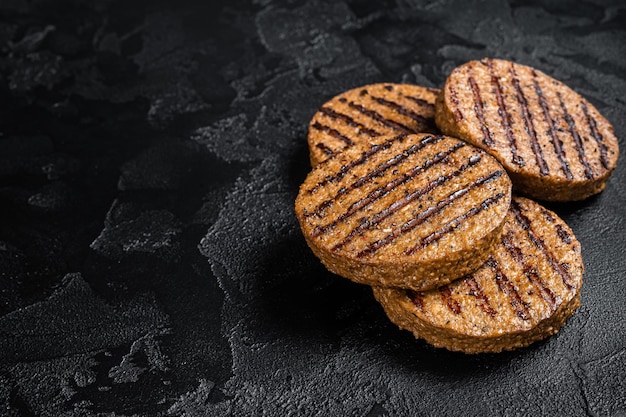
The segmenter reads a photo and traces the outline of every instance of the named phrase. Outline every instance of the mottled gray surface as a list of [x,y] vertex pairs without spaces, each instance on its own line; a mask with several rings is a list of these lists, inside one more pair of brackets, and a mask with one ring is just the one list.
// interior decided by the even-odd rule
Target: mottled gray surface
[[626,171],[621,160],[604,193],[585,202],[549,205],[567,221],[581,241],[586,268],[581,307],[557,336],[516,352],[469,356],[435,349],[391,325],[368,289],[326,272],[305,244],[293,212],[293,201],[309,167],[306,143],[306,125],[318,106],[338,92],[374,81],[405,82],[440,87],[451,69],[465,61],[486,56],[509,59],[538,68],[563,81],[592,101],[613,123],[623,149],[626,132],[626,8],[621,1],[475,1],[455,0],[233,1],[8,1],[0,2],[0,402],[0,416],[243,416],[524,415],[626,416],[626,256]]

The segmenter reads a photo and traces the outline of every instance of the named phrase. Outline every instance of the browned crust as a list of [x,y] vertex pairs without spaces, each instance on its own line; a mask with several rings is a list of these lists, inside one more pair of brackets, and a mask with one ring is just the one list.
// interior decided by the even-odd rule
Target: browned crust
[[374,286],[374,294],[393,323],[435,346],[467,353],[496,352],[523,347],[556,333],[578,307],[584,269],[579,244],[571,230],[556,214],[527,199],[515,197],[504,224],[502,240],[494,250],[494,255],[477,271],[444,287],[424,292],[415,292]]
[[400,328],[411,331],[416,338],[423,339],[430,344],[437,347],[469,354],[486,353],[496,353],[525,347],[557,333],[567,320],[580,305],[580,294],[578,293],[566,303],[561,304],[555,313],[547,319],[542,321],[535,327],[528,331],[504,334],[498,337],[488,338],[469,338],[465,335],[438,328],[427,322],[417,320],[410,312],[410,306],[403,306],[403,300],[396,296],[393,289],[379,287],[373,287],[374,296],[381,304],[390,320]]
[[309,237],[305,235],[307,243],[314,253],[329,271],[358,283],[379,286],[425,290],[434,288],[444,285],[477,269],[485,262],[493,250],[501,230],[501,225],[492,229],[474,244],[460,251],[427,262],[417,263],[402,262],[397,259],[381,260],[375,262],[356,259],[352,256],[341,256],[323,248]]
[[357,145],[321,164],[311,172],[301,187],[295,205],[296,213],[305,238],[314,253],[330,271],[360,283],[422,290],[443,285],[476,269],[487,259],[500,234],[503,220],[510,203],[511,182],[496,160],[479,149],[451,137],[417,134],[379,137],[367,144]]
[[381,83],[367,85],[349,90],[334,97],[323,105],[315,114],[309,124],[307,141],[309,146],[311,165],[314,167],[321,162],[355,144],[370,141],[372,137],[392,134],[425,132],[430,133],[438,133],[434,120],[434,101],[441,90],[406,84]]
[[498,59],[484,59],[480,61],[471,61],[453,70],[436,101],[435,121],[440,130],[447,135],[458,137],[484,149],[496,157],[503,164],[512,180],[516,192],[538,199],[550,201],[568,201],[581,200],[602,191],[616,165],[619,152],[617,139],[610,124],[593,105],[562,83],[533,68]]

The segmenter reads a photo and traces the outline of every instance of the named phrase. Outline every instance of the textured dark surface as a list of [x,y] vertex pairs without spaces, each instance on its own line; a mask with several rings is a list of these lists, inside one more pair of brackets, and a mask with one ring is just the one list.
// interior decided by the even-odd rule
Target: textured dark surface
[[592,101],[613,124],[623,149],[626,132],[626,11],[623,1],[554,1],[468,2],[463,0],[415,1],[222,1],[2,1],[0,7],[0,416],[139,416],[302,415],[306,416],[457,415],[626,415],[626,242],[626,171],[621,160],[604,193],[583,203],[551,205],[568,223],[581,241],[586,268],[581,307],[557,336],[517,352],[493,355],[466,356],[432,348],[390,324],[368,288],[327,273],[305,245],[292,209],[296,193],[308,170],[306,124],[319,105],[339,92],[371,82],[409,82],[437,88],[455,65],[484,56],[505,58],[536,67],[566,83]]

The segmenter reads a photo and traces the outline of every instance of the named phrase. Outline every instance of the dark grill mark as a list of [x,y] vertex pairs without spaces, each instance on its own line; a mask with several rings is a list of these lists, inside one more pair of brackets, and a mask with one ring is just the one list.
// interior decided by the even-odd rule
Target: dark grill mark
[[506,249],[516,262],[518,262],[522,267],[524,274],[538,291],[545,303],[549,306],[552,312],[556,309],[556,298],[554,294],[545,284],[538,275],[536,269],[525,262],[525,257],[520,248],[514,245],[513,241],[512,232],[509,231],[501,237],[501,241]]
[[327,146],[323,143],[322,142],[318,142],[315,146],[319,149],[325,154],[330,157],[330,156],[334,155],[334,152]]
[[487,125],[484,113],[484,109],[479,87],[478,85],[472,76],[472,69],[471,65],[468,65],[468,81],[471,88],[473,94],[474,106],[474,111],[479,121],[483,135],[483,142],[486,146],[491,147],[495,144],[491,133]]
[[426,107],[433,109],[434,109],[435,105],[432,103],[424,99],[417,97],[405,95],[401,95],[411,101],[421,106]]
[[351,127],[358,129],[358,133],[363,133],[371,137],[380,136],[381,134],[375,130],[371,129],[364,125],[356,121],[351,117],[342,113],[337,112],[329,107],[320,107],[319,112],[330,118],[334,120],[339,120]]
[[577,130],[575,122],[569,113],[562,99],[560,92],[557,92],[557,94],[564,117],[568,125],[571,136],[572,135],[578,155],[580,163],[583,165],[586,179],[593,179],[593,172],[590,167],[586,158],[584,146],[580,137]]
[[556,297],[552,291],[548,288],[540,277],[535,269],[525,269],[525,274],[530,281],[538,288],[539,288],[541,296],[546,302],[551,309],[551,311],[555,311],[557,301]]
[[607,155],[607,147],[604,143],[602,134],[598,131],[596,122],[594,118],[589,114],[587,106],[585,102],[581,101],[580,103],[590,128],[591,133],[599,148],[600,152],[600,157],[601,163],[604,168],[608,170],[609,166]]
[[461,313],[461,306],[458,301],[452,298],[452,294],[450,289],[447,285],[440,288],[439,291],[441,295],[442,300],[447,307],[455,314],[457,315]]
[[545,120],[548,125],[548,131],[550,135],[554,149],[563,171],[567,179],[572,180],[573,178],[567,158],[562,146],[562,141],[558,138],[554,124],[554,120],[550,117],[549,108],[547,102],[541,88],[538,83],[536,71],[532,70],[534,88]]
[[548,222],[553,223],[555,222],[555,219],[545,208],[541,207],[540,211],[544,217]]
[[[440,152],[420,166],[415,167],[407,173],[395,179],[391,182],[370,192],[366,197],[352,204],[345,213],[340,216],[334,221],[324,226],[319,227],[319,232],[317,226],[311,235],[315,236],[324,233],[336,226],[339,222],[344,221],[358,211],[386,195],[400,185],[414,178],[418,173],[422,173],[448,158],[450,154],[463,147],[465,143],[458,143],[447,151]],[[343,241],[333,247],[332,250],[337,251],[346,244],[360,232],[374,226],[387,217],[394,213],[407,204],[412,200],[407,201],[403,203],[407,198],[406,196],[405,199],[394,202],[391,206],[374,216],[372,220],[362,223],[345,237]],[[416,193],[414,191],[409,197]]]
[[405,133],[419,133],[414,129],[412,129],[398,122],[388,119],[387,119],[374,110],[368,109],[361,105],[353,102],[349,102],[348,106],[375,121],[391,129]]
[[423,310],[424,306],[423,297],[421,293],[411,290],[407,290],[407,295],[412,302],[418,309]]
[[351,170],[357,166],[361,165],[367,161],[371,157],[377,153],[390,147],[397,141],[403,141],[406,137],[406,135],[401,135],[394,137],[387,140],[381,144],[373,144],[368,151],[363,152],[359,158],[341,167],[338,173],[334,175],[330,175],[326,177],[306,193],[311,194],[321,187],[329,183],[338,181],[346,175]]
[[456,122],[461,122],[464,118],[463,114],[461,113],[460,108],[459,102],[456,90],[451,86],[449,88],[450,94],[450,98],[454,107],[454,111]]
[[510,73],[512,77],[512,82],[516,91],[517,100],[520,106],[521,114],[525,126],[525,130],[529,137],[532,151],[535,155],[536,163],[540,170],[540,174],[544,176],[549,174],[549,169],[543,155],[543,153],[537,138],[536,133],[529,108],[527,100],[523,92],[513,64],[511,64]]
[[386,107],[390,108],[394,110],[398,113],[410,118],[423,126],[432,128],[434,127],[434,123],[433,119],[427,118],[411,110],[396,102],[388,100],[384,98],[371,95],[370,94],[370,98],[377,103]]
[[[430,207],[416,216],[382,239],[372,243],[356,257],[360,257],[373,254],[382,247],[391,243],[400,236],[409,232],[427,220],[427,219],[440,212],[446,207],[466,194],[473,189],[478,187],[483,184],[490,182],[500,177],[504,171],[497,171],[478,179],[473,183],[449,195],[434,206]],[[414,199],[419,197],[448,181],[451,178],[458,176],[462,172],[459,171],[440,177],[426,188],[416,191]],[[467,169],[471,165],[467,164],[459,168],[463,170]]]
[[385,85],[384,88],[388,91],[393,91],[394,89],[395,88],[391,85]]
[[520,205],[515,200],[511,204],[511,209],[515,215],[516,220],[526,232],[531,241],[544,255],[555,272],[556,272],[560,275],[565,286],[571,290],[575,288],[572,282],[569,272],[560,265],[554,256],[549,250],[542,239],[538,237],[532,228],[530,220],[522,213]]
[[556,224],[556,230],[559,237],[563,242],[567,244],[571,244],[572,240],[571,241],[571,236],[567,231],[562,225],[558,224],[557,226]]
[[352,191],[361,187],[374,179],[374,178],[382,176],[388,169],[399,164],[410,156],[420,151],[428,144],[435,144],[439,142],[443,139],[443,136],[428,136],[423,138],[420,142],[411,146],[410,148],[381,164],[365,176],[360,178],[352,184],[346,187],[341,188],[335,196],[319,204],[315,210],[306,214],[306,216],[310,216],[314,215],[319,216],[321,211],[332,205],[338,198]]
[[[556,224],[555,228],[558,236],[564,243],[569,244],[572,242],[570,233],[560,224]],[[553,225],[556,221],[556,220],[545,208],[541,208],[541,212],[546,220]]]
[[469,288],[469,294],[477,298],[479,305],[483,312],[491,317],[496,317],[497,313],[490,304],[488,296],[484,292],[479,283],[473,278],[473,277],[469,276],[465,278],[465,282]]
[[511,152],[512,158],[512,162],[521,167],[524,166],[524,159],[518,154],[516,141],[511,128],[512,123],[510,114],[507,109],[503,96],[502,88],[497,77],[494,72],[493,63],[490,59],[487,63],[489,70],[493,92],[496,97],[498,108],[498,114],[500,115],[502,127],[504,128]]
[[516,261],[523,263],[524,259],[524,255],[520,248],[512,243],[513,241],[511,231],[505,234],[501,238],[502,242],[505,246],[507,250]]
[[342,134],[338,131],[328,126],[320,124],[319,122],[315,122],[312,126],[314,129],[325,133],[333,137],[342,141],[348,146],[354,145],[354,142],[347,137]]
[[514,285],[502,271],[499,266],[497,261],[491,256],[486,263],[489,267],[493,269],[495,273],[495,279],[499,289],[510,299],[510,303],[515,313],[520,319],[525,320],[530,319],[530,313],[527,306],[523,301]]
[[486,199],[477,206],[473,207],[465,213],[448,222],[442,229],[436,231],[425,237],[416,245],[404,251],[405,255],[410,255],[439,240],[449,233],[460,227],[463,222],[472,217],[487,209],[492,205],[496,203],[506,195],[503,193],[499,193]]

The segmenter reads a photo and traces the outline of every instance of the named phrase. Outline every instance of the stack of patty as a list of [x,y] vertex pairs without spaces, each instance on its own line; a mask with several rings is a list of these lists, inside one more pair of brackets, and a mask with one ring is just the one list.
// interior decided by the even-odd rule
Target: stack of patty
[[374,295],[393,323],[435,346],[468,353],[495,352],[523,347],[557,332],[579,305],[583,269],[580,245],[570,228],[553,212],[531,200],[511,193],[552,201],[580,200],[603,191],[618,159],[618,144],[610,124],[590,103],[563,84],[530,67],[495,59],[469,62],[453,70],[441,90],[408,85],[376,84],[353,89],[332,99],[320,108],[311,121],[308,140],[313,171],[307,177],[296,200],[296,213],[308,246],[329,270],[354,281],[373,286]]

